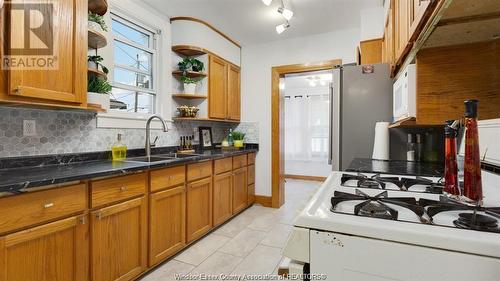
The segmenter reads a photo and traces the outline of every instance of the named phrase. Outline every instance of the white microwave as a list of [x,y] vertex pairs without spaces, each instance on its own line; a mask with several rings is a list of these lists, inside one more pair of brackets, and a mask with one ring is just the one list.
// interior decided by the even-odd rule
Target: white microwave
[[415,64],[410,64],[401,73],[398,78],[395,82],[393,86],[393,117],[395,122],[408,118],[412,117],[416,117],[416,68]]

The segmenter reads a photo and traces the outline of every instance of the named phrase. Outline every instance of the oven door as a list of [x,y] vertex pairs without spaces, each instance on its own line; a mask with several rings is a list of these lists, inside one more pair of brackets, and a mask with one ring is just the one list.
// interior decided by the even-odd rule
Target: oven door
[[358,281],[362,280],[379,281],[392,281],[396,280],[403,281],[468,281],[472,280],[491,281],[498,281],[500,274],[500,259],[442,250],[355,236],[350,236],[329,232],[311,230],[310,237],[310,271],[311,275],[320,274],[325,274],[327,280]]

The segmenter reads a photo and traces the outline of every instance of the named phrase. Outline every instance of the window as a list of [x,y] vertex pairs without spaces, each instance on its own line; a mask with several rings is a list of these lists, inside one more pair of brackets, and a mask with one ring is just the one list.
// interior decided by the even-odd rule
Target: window
[[143,27],[143,25],[129,18],[113,13],[111,15],[114,53],[113,64],[113,88],[111,96],[111,110],[115,111],[137,113],[151,114],[155,113],[155,107],[157,95],[156,70],[156,32]]

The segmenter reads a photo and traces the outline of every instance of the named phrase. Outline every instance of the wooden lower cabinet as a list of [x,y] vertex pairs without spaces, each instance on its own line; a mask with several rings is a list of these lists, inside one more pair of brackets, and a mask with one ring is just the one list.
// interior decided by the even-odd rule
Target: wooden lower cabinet
[[187,243],[191,242],[202,236],[212,229],[212,178],[208,177],[197,181],[191,182],[187,184],[186,213],[187,211],[186,228],[186,235]]
[[147,211],[146,198],[142,197],[91,212],[91,255],[92,281],[132,280],[146,269],[147,265]]
[[232,172],[227,172],[222,174],[214,176],[213,197],[213,222],[214,226],[220,225],[229,219],[232,215]]
[[89,247],[88,234],[88,221],[86,216],[69,218],[0,237],[0,281],[84,281],[88,280],[88,251]]
[[248,186],[248,205],[251,205],[255,203],[255,184],[252,184]]
[[159,263],[171,256],[184,247],[186,242],[185,231],[186,207],[186,194],[184,185],[150,195],[150,215],[149,246],[149,265],[152,266]]
[[243,167],[233,171],[233,214],[234,214],[246,208],[247,206],[248,189],[247,182],[247,167]]

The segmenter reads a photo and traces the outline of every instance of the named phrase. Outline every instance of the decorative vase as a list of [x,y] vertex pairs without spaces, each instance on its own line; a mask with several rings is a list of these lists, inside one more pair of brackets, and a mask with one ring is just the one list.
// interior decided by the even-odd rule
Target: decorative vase
[[195,94],[196,88],[196,84],[188,83],[184,83],[183,85],[184,89],[184,93],[187,94]]
[[91,92],[88,92],[87,95],[87,103],[96,104],[100,105],[102,109],[107,110],[111,109],[110,108],[110,96],[107,94],[103,94]]
[[88,61],[88,68],[91,69],[96,69],[97,71],[98,67],[96,63],[92,61]]
[[244,141],[242,140],[234,140],[234,147],[241,148],[244,146]]

